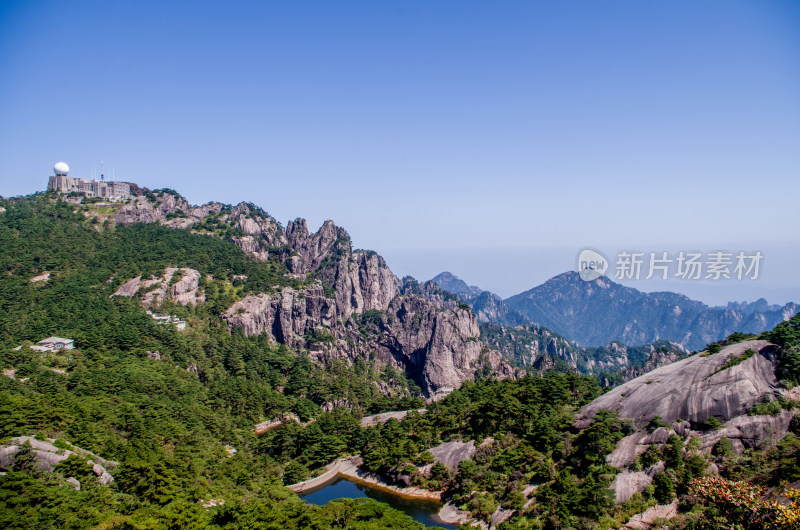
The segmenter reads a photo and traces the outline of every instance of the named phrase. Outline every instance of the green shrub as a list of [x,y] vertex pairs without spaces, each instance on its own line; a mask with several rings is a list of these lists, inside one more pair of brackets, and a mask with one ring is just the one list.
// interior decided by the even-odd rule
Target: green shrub
[[733,355],[729,356],[727,362],[714,373],[720,372],[737,365],[741,363],[755,355],[756,351],[752,349],[747,349],[744,353],[738,356]]
[[772,331],[764,332],[761,337],[779,346],[778,359],[778,367],[777,374],[780,380],[784,380],[794,385],[800,383],[800,313],[789,320],[778,324]]
[[724,457],[728,456],[732,453],[733,449],[731,441],[726,437],[721,437],[716,444],[712,447],[712,455]]
[[309,469],[304,465],[293,460],[288,462],[284,468],[283,479],[284,484],[288,485],[297,483],[307,479],[310,475]]
[[72,446],[62,438],[57,438],[53,443],[54,446],[60,449],[67,450],[71,450]]
[[715,430],[719,430],[723,427],[723,423],[715,417],[710,417],[701,425],[701,429],[705,431]]
[[725,344],[732,344],[737,343],[756,338],[756,335],[748,333],[734,332],[725,339]]
[[800,402],[780,397],[779,399],[763,401],[756,404],[748,411],[748,414],[752,416],[759,415],[778,415],[784,410],[792,410],[796,408],[800,408]]
[[664,472],[658,472],[653,478],[654,492],[654,496],[661,504],[671,502],[675,495],[675,486],[674,482],[668,473]]

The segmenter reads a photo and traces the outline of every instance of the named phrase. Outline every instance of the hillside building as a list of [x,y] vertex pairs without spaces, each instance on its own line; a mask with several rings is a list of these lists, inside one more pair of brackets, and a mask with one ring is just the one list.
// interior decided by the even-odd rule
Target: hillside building
[[35,345],[31,346],[32,349],[49,352],[60,350],[72,350],[74,347],[74,340],[58,337],[50,337],[40,341]]

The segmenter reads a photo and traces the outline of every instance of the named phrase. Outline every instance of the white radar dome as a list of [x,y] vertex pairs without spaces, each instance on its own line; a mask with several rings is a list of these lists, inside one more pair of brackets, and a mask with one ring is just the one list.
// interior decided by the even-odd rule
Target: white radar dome
[[65,176],[68,174],[69,170],[69,166],[64,162],[59,162],[54,165],[54,171],[56,176]]

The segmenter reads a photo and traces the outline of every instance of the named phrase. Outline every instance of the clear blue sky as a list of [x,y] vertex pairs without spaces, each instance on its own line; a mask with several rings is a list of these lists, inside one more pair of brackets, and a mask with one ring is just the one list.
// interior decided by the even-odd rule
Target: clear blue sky
[[104,159],[108,173],[147,186],[176,188],[193,203],[253,201],[282,221],[304,216],[314,228],[329,218],[349,230],[356,246],[378,250],[397,273],[426,279],[446,268],[472,282],[510,296],[572,267],[579,248],[698,249],[765,249],[764,278],[751,285],[718,284],[700,292],[685,282],[670,287],[712,300],[752,298],[762,290],[772,302],[799,295],[795,271],[800,255],[797,221],[800,178],[800,1],[417,2],[413,1],[317,2],[47,2],[0,2],[0,196],[20,195],[43,189],[54,162],[64,159],[76,176],[90,176]]

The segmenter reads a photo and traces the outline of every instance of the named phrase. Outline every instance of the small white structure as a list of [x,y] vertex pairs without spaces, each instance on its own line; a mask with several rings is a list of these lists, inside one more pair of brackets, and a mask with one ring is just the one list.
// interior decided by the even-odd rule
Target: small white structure
[[186,328],[186,322],[176,316],[171,315],[159,314],[154,313],[148,309],[147,314],[149,315],[160,324],[171,324],[175,326],[177,330],[182,331]]
[[32,349],[49,352],[60,350],[70,350],[74,349],[74,340],[54,336],[41,340],[35,345],[31,346]]
[[67,176],[69,172],[69,166],[64,162],[57,162],[54,166],[54,172],[56,176]]

